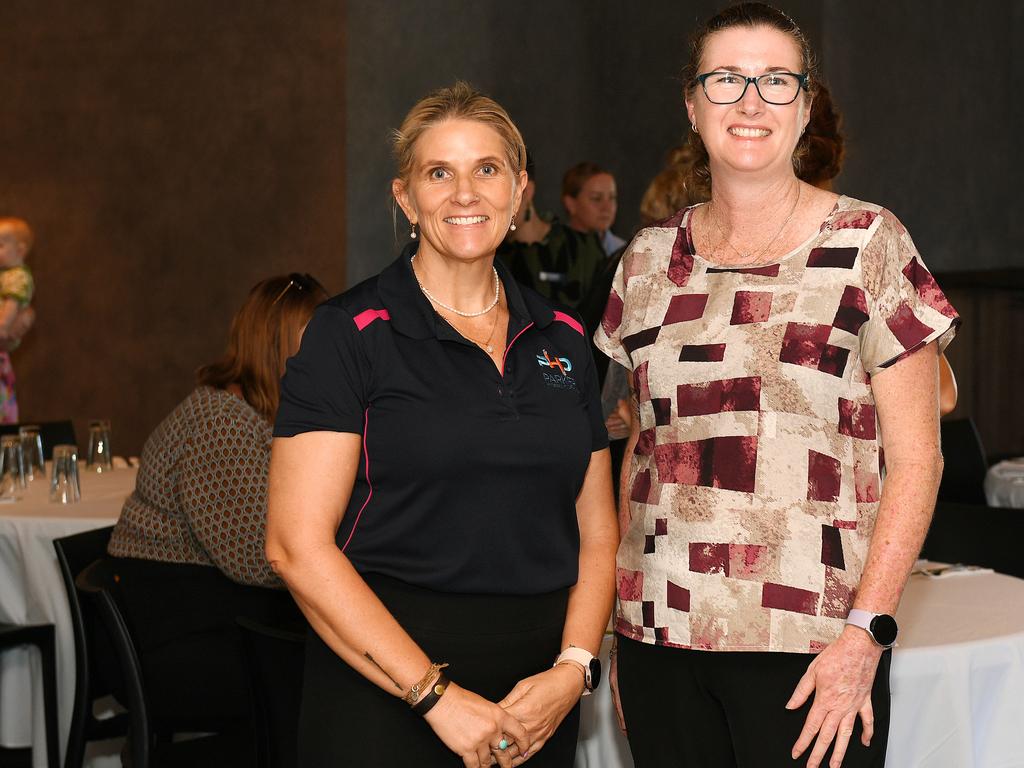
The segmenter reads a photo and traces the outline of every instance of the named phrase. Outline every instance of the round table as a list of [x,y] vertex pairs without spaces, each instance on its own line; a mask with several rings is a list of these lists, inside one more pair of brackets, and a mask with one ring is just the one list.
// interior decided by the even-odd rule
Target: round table
[[[65,505],[48,502],[48,474],[31,482],[15,502],[0,503],[0,621],[16,624],[51,623],[55,625],[57,666],[58,710],[62,749],[66,747],[74,690],[74,640],[67,599],[52,543],[53,539],[114,524],[125,499],[134,488],[136,473],[135,468],[122,468],[100,474],[88,471],[82,463],[80,468],[81,502]],[[36,651],[25,648],[8,651],[0,655],[0,744],[9,747],[33,746],[33,766],[45,766],[45,740],[39,660]]]
[[[1024,765],[1024,580],[989,572],[958,572],[938,577],[911,576],[896,616],[900,626],[899,645],[894,649],[891,673],[892,717],[886,765],[895,768],[1005,768]],[[602,684],[594,695],[583,699],[580,741],[575,768],[633,768],[628,746],[617,726],[608,685]],[[601,654],[606,670],[611,638],[606,636]]]

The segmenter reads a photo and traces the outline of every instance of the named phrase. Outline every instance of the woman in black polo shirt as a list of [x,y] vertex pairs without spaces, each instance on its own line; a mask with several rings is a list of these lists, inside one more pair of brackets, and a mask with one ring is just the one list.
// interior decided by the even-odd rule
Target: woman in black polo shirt
[[420,100],[394,135],[399,177],[393,183],[394,196],[412,225],[412,241],[391,267],[317,309],[284,379],[272,453],[267,553],[311,623],[300,730],[300,764],[398,766],[512,766],[528,756],[533,766],[572,766],[575,751],[579,696],[598,682],[596,655],[611,608],[617,533],[604,428],[588,338],[577,316],[513,282],[493,254],[513,222],[526,179],[522,136],[501,106],[461,83]]

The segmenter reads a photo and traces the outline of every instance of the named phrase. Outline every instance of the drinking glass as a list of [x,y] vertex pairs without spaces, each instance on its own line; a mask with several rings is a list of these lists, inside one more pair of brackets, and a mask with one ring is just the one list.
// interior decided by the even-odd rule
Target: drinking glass
[[50,492],[50,502],[67,504],[78,502],[80,498],[80,490],[77,461],[77,446],[71,445],[56,445],[53,452]]
[[19,437],[21,442],[26,479],[30,481],[45,475],[45,465],[42,439],[39,425],[24,425],[19,428]]
[[96,420],[89,423],[89,438],[87,458],[87,468],[99,473],[113,470],[110,446],[110,422],[106,420]]
[[26,484],[23,458],[20,438],[15,435],[5,435],[0,440],[0,496],[13,496],[18,491],[25,488]]

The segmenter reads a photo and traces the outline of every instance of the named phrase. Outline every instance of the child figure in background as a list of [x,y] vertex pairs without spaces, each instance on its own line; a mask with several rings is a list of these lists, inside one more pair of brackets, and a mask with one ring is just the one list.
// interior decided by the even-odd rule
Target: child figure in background
[[24,220],[16,218],[0,218],[0,423],[18,423],[18,410],[15,392],[15,378],[9,352],[17,347],[34,320],[34,312],[30,305],[34,291],[34,282],[31,272],[24,261],[32,246],[33,236],[30,228]]

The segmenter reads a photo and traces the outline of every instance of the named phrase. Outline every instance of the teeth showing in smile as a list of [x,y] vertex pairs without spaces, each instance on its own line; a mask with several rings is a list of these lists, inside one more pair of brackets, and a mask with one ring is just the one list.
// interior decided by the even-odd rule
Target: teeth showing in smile
[[450,217],[443,219],[447,223],[457,225],[467,225],[483,223],[488,220],[487,216],[479,215],[481,216],[455,217]]
[[767,136],[771,133],[768,129],[738,127],[732,127],[728,129],[731,134],[741,137],[750,138],[758,138]]

